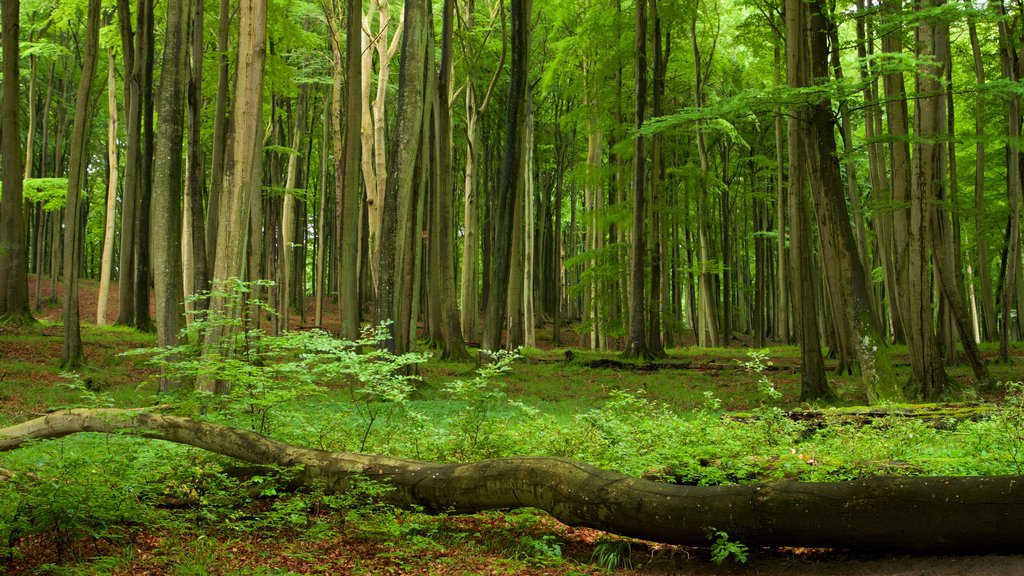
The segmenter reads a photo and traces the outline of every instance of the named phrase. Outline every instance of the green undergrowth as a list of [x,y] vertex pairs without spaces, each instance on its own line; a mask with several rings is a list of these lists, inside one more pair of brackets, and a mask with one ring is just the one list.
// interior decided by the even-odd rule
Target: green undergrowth
[[[955,407],[911,405],[931,413],[921,419],[902,406],[872,407],[869,418],[850,418],[864,411],[799,405],[798,376],[787,369],[797,361],[796,349],[705,351],[672,349],[663,369],[598,368],[587,362],[615,356],[557,350],[497,355],[492,365],[446,364],[418,355],[394,356],[378,349],[381,327],[348,344],[314,331],[271,337],[258,330],[243,333],[244,355],[203,359],[194,343],[172,351],[120,352],[151,345],[151,340],[121,329],[91,328],[86,341],[101,344],[91,368],[62,378],[52,367],[24,360],[3,365],[7,375],[0,383],[0,423],[12,423],[58,406],[172,406],[171,410],[244,428],[300,445],[329,450],[376,453],[442,462],[460,462],[507,456],[540,455],[564,457],[656,481],[700,485],[787,481],[842,481],[880,475],[1024,474],[1024,388],[1006,376],[995,398],[970,393]],[[206,574],[212,559],[226,559],[236,574],[309,573],[315,566],[345,573],[405,573],[443,565],[456,572],[480,572],[467,558],[488,558],[487,567],[512,573],[556,568],[562,573],[592,573],[630,566],[639,550],[630,540],[606,537],[582,552],[545,515],[536,511],[497,512],[469,517],[428,516],[417,510],[397,510],[378,502],[385,485],[357,479],[347,494],[292,490],[290,469],[239,467],[237,462],[192,448],[120,435],[81,434],[0,454],[0,468],[16,472],[10,480],[0,482],[0,568],[16,566],[43,540],[54,552],[51,565],[32,564],[34,572],[103,574],[132,569],[179,574]],[[155,392],[160,374],[186,382],[209,376],[232,385],[227,396],[199,394],[186,387],[161,396]],[[745,547],[709,527],[709,545],[720,558],[745,558]],[[859,403],[856,377],[834,379],[848,406]],[[192,323],[186,342],[195,342],[214,317]],[[53,344],[34,328],[25,337],[35,347]],[[415,376],[398,374],[401,365],[417,365]],[[810,409],[814,417],[795,418],[793,413]],[[1009,375],[1012,367],[994,367],[994,373]],[[0,335],[0,347],[18,336]]]

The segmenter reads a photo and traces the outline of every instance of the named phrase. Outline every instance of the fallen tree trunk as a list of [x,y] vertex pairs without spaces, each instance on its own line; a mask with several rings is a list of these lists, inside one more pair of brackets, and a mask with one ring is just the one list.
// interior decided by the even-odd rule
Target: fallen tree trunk
[[924,551],[945,553],[1019,551],[1024,545],[1024,477],[958,477],[924,478],[884,477],[841,483],[788,483],[707,487],[666,484],[627,476],[564,459],[541,457],[506,458],[460,464],[439,464],[382,456],[314,450],[298,447],[248,431],[192,419],[138,410],[102,409],[74,409],[54,413],[0,430],[0,451],[16,449],[32,439],[55,438],[81,432],[126,433],[190,445],[252,463],[301,467],[301,482],[324,482],[329,489],[343,490],[355,474],[388,483],[395,487],[384,499],[399,506],[419,505],[429,512],[471,513],[485,510],[524,507],[540,508],[568,525],[591,527],[622,535],[668,543],[704,546],[711,528],[727,532],[731,539],[752,546],[787,546]]

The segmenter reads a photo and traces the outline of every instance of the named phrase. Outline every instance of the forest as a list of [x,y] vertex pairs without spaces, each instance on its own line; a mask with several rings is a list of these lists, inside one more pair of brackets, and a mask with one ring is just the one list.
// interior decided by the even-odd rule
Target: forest
[[[701,546],[714,562],[777,561],[778,547],[893,549],[932,553],[1020,551],[1024,530],[1005,520],[1024,511],[1024,388],[1019,369],[1024,331],[1024,256],[1021,239],[1024,2],[932,0],[405,0],[2,0],[2,60],[0,230],[0,567],[38,574],[109,560],[126,544],[206,570],[240,541],[278,534],[273,562],[299,573],[360,572],[351,562],[306,566],[281,559],[311,542],[335,542],[373,572],[428,573],[453,549],[451,570],[553,573],[630,568],[641,558]],[[210,547],[174,549],[153,540],[157,534],[210,538]],[[766,529],[764,514],[806,505],[806,514]],[[160,573],[160,566],[135,557],[110,573]],[[263,573],[250,546],[227,573]],[[908,512],[905,504],[925,493],[946,495],[945,504]],[[421,557],[382,554],[397,542],[414,542]],[[54,491],[60,477],[77,477],[82,484]],[[856,513],[829,505],[870,500]],[[476,553],[492,559],[481,565],[458,564]]]

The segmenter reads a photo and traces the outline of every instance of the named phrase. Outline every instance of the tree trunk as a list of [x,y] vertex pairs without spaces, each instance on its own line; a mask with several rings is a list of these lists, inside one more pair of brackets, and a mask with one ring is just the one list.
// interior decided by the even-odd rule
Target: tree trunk
[[454,0],[444,0],[442,16],[441,57],[437,85],[435,128],[437,164],[434,168],[438,177],[438,185],[435,191],[437,201],[434,212],[435,222],[433,240],[440,255],[439,267],[431,272],[440,275],[441,289],[438,300],[441,307],[442,359],[457,361],[463,361],[469,358],[465,345],[456,301],[453,230],[455,222],[451,211],[454,203],[452,174],[452,151],[450,95],[452,85],[454,18]]
[[[189,220],[182,223],[189,228],[191,238],[192,282],[184,286],[185,296],[208,291],[210,287],[210,270],[208,261],[207,230],[203,203],[205,186],[204,156],[201,132],[202,118],[202,69],[204,57],[204,0],[193,0],[190,68],[191,72],[188,89],[188,160],[189,166],[187,173],[190,208]],[[205,308],[208,302],[201,300],[194,304],[202,309]],[[218,142],[214,148],[223,148],[222,143]]]
[[[1000,332],[1000,356],[1003,362],[1009,362],[1009,347],[1013,301],[1016,296],[1018,280],[1017,274],[1020,257],[1020,214],[1021,180],[1019,139],[1021,135],[1021,98],[1014,94],[1009,97],[1007,119],[1007,167],[1006,182],[1010,213],[1007,243],[1006,269],[1002,292]],[[998,25],[1002,74],[1005,80],[1015,83],[1019,80],[1017,65],[1017,56],[1007,19],[1007,13],[1004,2],[1000,0],[997,4],[999,13],[1002,17]]]
[[[833,397],[833,393],[826,381],[822,356],[818,323],[818,303],[814,294],[813,269],[810,248],[810,231],[806,200],[807,160],[804,140],[809,122],[809,114],[804,107],[796,106],[790,109],[788,123],[789,185],[788,193],[790,220],[790,246],[792,288],[797,334],[801,352],[801,401]],[[788,41],[786,46],[787,80],[789,86],[799,86],[804,78],[809,78],[807,23],[809,15],[807,7],[801,0],[787,0],[785,14],[786,34]]]
[[208,275],[212,281],[215,276],[215,265],[221,216],[221,199],[224,193],[224,162],[227,151],[228,139],[225,135],[227,131],[227,103],[229,95],[229,60],[228,56],[231,14],[230,7],[230,0],[220,0],[218,18],[218,65],[218,82],[214,118],[209,198],[207,205],[205,240],[207,256]]
[[[362,2],[358,0],[348,0],[346,11],[346,28],[344,53],[346,90],[345,90],[344,148],[336,146],[341,143],[341,117],[335,119],[335,148],[336,162],[336,208],[341,216],[337,234],[339,282],[339,302],[341,317],[341,337],[354,342],[359,336],[360,318],[358,253],[359,241],[359,198],[363,195],[360,181],[361,77],[361,42]],[[335,31],[332,40],[337,60],[335,86],[340,85],[342,47],[339,27],[334,23]],[[341,104],[340,92],[336,90],[335,111]],[[333,22],[340,23],[340,17]]]
[[134,225],[134,264],[133,298],[134,326],[139,331],[152,331],[153,323],[150,312],[151,246],[151,210],[153,179],[152,175],[154,159],[154,99],[155,31],[155,0],[141,0],[139,4],[138,25],[137,60],[142,61],[141,96],[141,142],[138,179],[139,193]]
[[524,113],[528,80],[529,32],[529,0],[510,0],[511,26],[511,76],[507,103],[505,155],[495,200],[496,208],[495,234],[488,287],[484,328],[480,352],[484,354],[497,350],[501,347],[501,331],[505,318],[506,298],[511,254],[512,222],[517,191],[523,179],[522,145],[523,135],[522,121]]
[[[651,359],[652,355],[648,346],[644,327],[645,319],[645,241],[644,230],[645,204],[645,159],[644,136],[637,132],[633,138],[632,218],[630,252],[629,299],[629,324],[626,345],[622,355],[628,358]],[[646,47],[647,25],[646,2],[640,0],[635,5],[635,92],[634,129],[639,131],[643,124],[646,111],[647,69],[647,51]]]
[[32,322],[28,291],[28,261],[23,204],[23,172],[19,120],[20,87],[19,62],[19,0],[3,0],[2,7],[3,94],[0,120],[4,136],[2,140],[2,181],[4,193],[0,201],[0,322],[10,322],[19,324]]
[[154,290],[156,309],[157,344],[161,347],[176,346],[184,318],[184,296],[182,266],[182,151],[184,131],[183,105],[185,93],[186,51],[188,43],[187,27],[190,6],[188,0],[169,0],[164,52],[161,67],[161,85],[157,100],[158,129],[161,137],[156,141],[152,201],[153,247]]
[[[985,83],[984,64],[976,24],[973,18],[968,17],[968,27],[978,91],[975,97],[975,136],[977,140],[975,150],[974,213],[974,239],[976,247],[976,268],[979,280],[981,319],[980,335],[983,341],[994,341],[997,327],[991,277],[991,268],[988,253],[988,246],[984,231],[986,223],[985,182],[986,164],[985,103],[983,87]],[[965,0],[965,4],[971,6],[969,0]]]
[[387,188],[384,198],[380,249],[381,253],[375,316],[375,323],[390,322],[389,339],[382,344],[393,352],[405,352],[397,348],[396,334],[406,329],[396,326],[400,319],[397,310],[396,294],[401,299],[404,286],[404,268],[397,261],[404,252],[401,240],[405,238],[399,228],[405,228],[408,236],[415,213],[413,189],[415,170],[422,140],[427,36],[427,6],[424,0],[413,0],[405,4],[405,22],[403,31],[397,115],[391,142],[390,161],[387,171]]
[[[228,133],[227,154],[222,191],[223,197],[218,210],[218,230],[212,280],[213,284],[246,277],[245,256],[248,245],[247,236],[252,195],[259,197],[259,189],[253,190],[253,175],[262,146],[259,136],[262,122],[263,73],[266,54],[266,25],[267,7],[266,0],[241,0],[239,7],[239,38],[236,88],[232,110],[232,120]],[[205,335],[204,354],[222,353],[220,338],[226,335],[223,330],[215,327]],[[210,310],[230,318],[239,316],[241,311],[229,309],[229,302],[215,293],[210,302]],[[206,391],[223,391],[222,387],[212,381],[203,381],[199,386]]]
[[[142,65],[141,50],[136,44],[136,40],[131,28],[131,3],[127,0],[118,0],[118,14],[122,45],[122,56],[124,63],[124,91],[126,126],[126,143],[125,166],[122,185],[121,228],[119,252],[118,281],[118,310],[117,325],[134,326],[135,312],[133,303],[135,259],[134,255],[136,210],[138,203],[139,152],[141,130],[141,87]],[[138,2],[138,10],[144,5]]]
[[[708,222],[710,215],[708,204],[708,194],[709,163],[702,124],[699,120],[695,122],[696,141],[700,170],[698,181],[698,218],[699,264],[700,268],[699,277],[697,312],[698,342],[700,346],[719,347],[722,343],[719,332],[717,305],[714,293],[711,266],[711,258],[710,235],[708,231]],[[703,103],[706,74],[710,73],[710,65],[705,72],[697,37],[697,18],[696,13],[690,23],[690,36],[692,52],[694,57],[694,90],[695,108],[700,109]],[[714,55],[713,51],[707,58],[712,59]]]
[[108,96],[107,100],[109,121],[108,126],[107,156],[108,160],[108,180],[104,226],[103,246],[101,260],[100,282],[98,291],[97,304],[96,325],[107,325],[106,314],[108,305],[109,285],[111,280],[113,264],[113,248],[116,213],[118,182],[118,150],[117,146],[118,128],[118,120],[115,72],[115,62],[113,51],[108,48]]
[[[98,59],[98,45],[100,0],[89,0],[87,15],[87,25],[81,75],[77,93],[75,118],[72,133],[68,177],[68,188],[64,226],[64,252],[65,296],[62,314],[64,329],[64,342],[61,366],[67,370],[75,370],[80,365],[83,355],[80,326],[78,288],[80,261],[79,245],[84,231],[81,224],[79,203],[85,177],[87,130],[91,116],[89,97]],[[18,214],[22,212],[20,202],[17,208]],[[20,151],[13,156],[20,160]]]
[[429,513],[472,513],[488,510],[527,507],[542,509],[569,526],[586,526],[640,539],[703,547],[715,530],[727,532],[731,540],[750,546],[818,547],[942,553],[1017,551],[1024,545],[1024,484],[1018,476],[988,477],[877,477],[864,480],[832,483],[790,482],[733,486],[694,486],[676,485],[635,478],[565,459],[546,457],[517,457],[456,464],[439,464],[382,456],[306,449],[236,428],[174,416],[121,409],[74,409],[57,412],[0,430],[0,451],[15,450],[31,440],[62,437],[81,432],[123,433],[185,444],[257,464],[300,467],[299,480],[307,486],[318,485],[333,491],[346,490],[356,476],[394,486],[381,496],[385,502],[400,506],[416,506]]

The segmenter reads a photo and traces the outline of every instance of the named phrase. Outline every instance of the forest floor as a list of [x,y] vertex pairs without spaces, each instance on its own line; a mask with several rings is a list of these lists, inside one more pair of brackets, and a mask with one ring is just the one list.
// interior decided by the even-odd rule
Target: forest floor
[[[312,535],[300,530],[285,530],[269,536],[234,531],[229,528],[200,530],[186,525],[153,529],[142,524],[125,528],[115,536],[103,535],[62,542],[57,535],[38,535],[23,539],[12,556],[0,556],[0,574],[535,574],[540,575],[609,574],[597,564],[604,533],[563,525],[543,514],[496,513],[470,516],[450,516],[430,522],[430,537],[382,538],[374,531],[381,527],[350,525],[343,521],[328,532]],[[852,553],[836,549],[751,549],[747,563],[714,564],[708,550],[629,540],[630,568],[611,571],[626,574],[813,576],[1024,576],[1024,555],[950,556],[918,556]],[[41,324],[25,328],[0,327],[0,426],[36,416],[70,401],[56,364],[62,349],[59,302],[45,302],[37,314]],[[119,356],[124,350],[154,345],[152,336],[124,329],[98,331],[85,330],[86,367],[83,378],[112,389],[135,386],[153,373],[140,359]],[[742,394],[729,395],[732,380],[721,367],[735,365],[740,353],[689,353],[684,360],[694,368],[672,372],[673,387],[687,381],[686,373],[699,375],[703,386],[715,386],[734,411],[750,407]],[[788,403],[795,403],[797,376],[782,358],[774,376]],[[95,320],[97,284],[86,280],[80,285],[81,317],[89,325]],[[1014,365],[995,367],[997,378],[1020,380],[1024,351],[1016,344]],[[610,369],[601,389],[630,381],[630,371]],[[843,396],[855,396],[856,382],[838,377],[832,381]],[[112,291],[108,317],[113,322],[117,309],[116,284]],[[525,379],[509,387],[510,393],[527,393]],[[651,382],[651,395],[670,394]],[[675,397],[683,406],[692,401],[686,395]],[[586,390],[578,391],[580,402],[589,402]],[[545,556],[557,542],[558,557]],[[955,379],[969,381],[967,374],[956,373]],[[49,293],[48,281],[41,289],[44,299]],[[556,361],[551,353],[541,363]],[[299,326],[303,320],[294,317],[292,325]],[[398,524],[415,520],[398,518]]]

